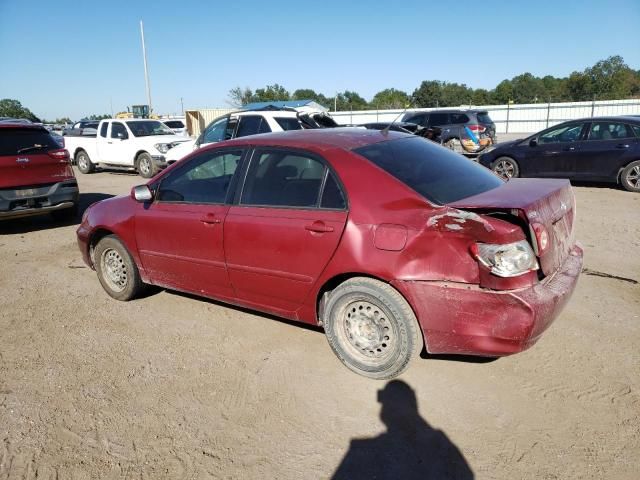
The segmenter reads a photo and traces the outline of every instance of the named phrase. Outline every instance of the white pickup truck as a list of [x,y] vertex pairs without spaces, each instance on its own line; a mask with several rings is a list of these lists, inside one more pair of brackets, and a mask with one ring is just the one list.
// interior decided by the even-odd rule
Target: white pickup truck
[[143,178],[151,178],[160,170],[166,167],[168,163],[165,155],[172,148],[182,142],[190,140],[182,136],[177,135],[161,121],[149,119],[105,119],[99,123],[96,136],[64,136],[65,146],[80,171],[85,174],[93,172],[96,167],[136,169]]

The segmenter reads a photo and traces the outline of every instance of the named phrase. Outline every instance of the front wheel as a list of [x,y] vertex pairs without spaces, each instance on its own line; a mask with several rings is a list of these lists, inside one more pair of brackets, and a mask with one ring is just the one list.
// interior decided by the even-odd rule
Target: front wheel
[[370,378],[384,380],[393,378],[401,374],[408,366],[411,360],[420,353],[423,344],[417,320],[409,304],[399,292],[389,285],[378,280],[364,277],[356,277],[342,283],[329,295],[323,320],[326,335],[329,345],[341,361],[350,369],[359,374]]
[[620,182],[625,189],[629,191],[636,192],[640,192],[640,159],[632,162],[624,168],[621,174]]
[[494,172],[501,177],[506,180],[519,176],[519,167],[516,161],[509,157],[500,157],[492,163],[491,167]]
[[118,238],[112,235],[109,235],[101,239],[95,247],[95,266],[99,281],[106,292],[112,297],[118,300],[125,301],[132,299],[143,291],[144,286],[137,267],[132,257],[126,248]]
[[151,157],[148,153],[142,153],[138,155],[136,162],[138,173],[144,178],[152,178],[157,173],[157,169],[155,166]]
[[92,173],[95,169],[95,165],[91,161],[88,155],[85,151],[80,151],[76,156],[76,164],[78,168],[81,173],[86,174]]

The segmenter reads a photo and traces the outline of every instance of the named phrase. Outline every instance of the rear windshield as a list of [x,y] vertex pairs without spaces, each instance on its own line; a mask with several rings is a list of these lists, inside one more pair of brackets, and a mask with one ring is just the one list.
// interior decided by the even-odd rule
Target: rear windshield
[[493,122],[487,112],[477,112],[477,118],[479,123],[486,124],[492,124]]
[[353,150],[372,162],[430,201],[437,204],[446,204],[490,190],[502,185],[503,181],[488,169],[459,154],[428,140],[418,137],[411,137],[381,142]]
[[278,124],[284,131],[293,130],[298,130],[303,128],[297,118],[277,118],[276,116],[275,120]]
[[45,130],[25,128],[2,128],[0,131],[0,156],[27,154],[59,149],[59,145],[49,133]]
[[179,120],[168,120],[162,122],[170,128],[175,129],[184,128],[184,124]]

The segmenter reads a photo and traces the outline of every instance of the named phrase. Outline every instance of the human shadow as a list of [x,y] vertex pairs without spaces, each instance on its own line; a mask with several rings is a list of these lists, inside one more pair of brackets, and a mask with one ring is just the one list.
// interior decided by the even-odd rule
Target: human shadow
[[378,392],[378,401],[382,406],[380,417],[388,430],[374,438],[353,439],[348,451],[331,478],[335,480],[381,479],[416,480],[472,480],[475,476],[460,450],[451,442],[444,432],[433,428],[419,415],[415,393],[409,385],[399,380],[393,380]]

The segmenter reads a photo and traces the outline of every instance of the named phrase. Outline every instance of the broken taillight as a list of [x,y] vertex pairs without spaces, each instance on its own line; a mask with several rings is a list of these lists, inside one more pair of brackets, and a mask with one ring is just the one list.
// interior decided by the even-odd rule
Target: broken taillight
[[476,243],[471,246],[471,252],[478,262],[483,265],[495,275],[506,278],[519,276],[531,271],[538,270],[538,265],[534,253],[526,239],[521,241],[505,244],[498,244]]

